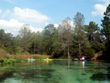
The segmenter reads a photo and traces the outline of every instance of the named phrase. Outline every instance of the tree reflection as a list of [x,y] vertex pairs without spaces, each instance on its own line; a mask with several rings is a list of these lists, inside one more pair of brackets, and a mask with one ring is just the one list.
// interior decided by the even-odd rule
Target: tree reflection
[[108,72],[107,73],[103,73],[101,72],[93,74],[90,78],[93,80],[100,81],[106,81],[110,80],[110,67],[108,67],[107,70]]

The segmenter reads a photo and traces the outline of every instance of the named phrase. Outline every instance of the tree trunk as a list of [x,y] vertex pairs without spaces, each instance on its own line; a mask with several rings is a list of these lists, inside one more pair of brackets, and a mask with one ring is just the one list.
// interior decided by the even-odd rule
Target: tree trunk
[[81,56],[81,50],[80,41],[79,44],[79,59]]
[[79,34],[78,38],[79,46],[79,58],[80,58],[82,54],[81,53],[81,37],[80,39],[81,35],[81,30],[79,28],[78,36]]
[[70,58],[69,47],[68,48],[68,60]]
[[36,44],[34,42],[34,55],[35,53],[36,48],[35,50],[35,48]]

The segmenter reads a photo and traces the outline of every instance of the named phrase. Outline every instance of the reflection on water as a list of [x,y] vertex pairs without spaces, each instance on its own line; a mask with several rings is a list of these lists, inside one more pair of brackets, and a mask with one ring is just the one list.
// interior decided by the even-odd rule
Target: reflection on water
[[1,70],[0,73],[0,81],[6,80],[5,79],[5,78],[10,77],[14,76],[13,75],[13,71],[10,70],[12,69],[7,69],[5,70]]
[[106,63],[98,62],[97,61],[91,62],[89,61],[85,62],[66,60],[58,60],[48,61],[43,61],[37,60],[39,61],[31,62],[27,62],[22,64],[18,64],[9,66],[0,66],[0,83],[110,83],[110,64]]
[[91,78],[93,80],[103,81],[107,81],[110,80],[110,65],[107,69],[107,73],[99,72],[92,75]]

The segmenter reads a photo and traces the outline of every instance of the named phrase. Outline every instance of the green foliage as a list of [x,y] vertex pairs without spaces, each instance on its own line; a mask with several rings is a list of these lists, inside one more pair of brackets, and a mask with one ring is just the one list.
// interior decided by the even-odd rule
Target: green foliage
[[100,30],[98,26],[99,25],[92,21],[88,24],[90,25],[85,25],[85,30],[87,34],[88,38],[90,42],[95,41],[99,41],[100,43]]
[[0,32],[0,48],[1,48],[5,49],[8,53],[13,54],[17,53],[16,52],[15,38],[16,37],[12,37],[14,36],[10,33],[5,33],[3,29],[1,29]]
[[[84,30],[85,26],[84,28],[84,16],[80,13],[79,12],[75,15],[74,20],[75,24],[76,22],[75,30],[73,36],[73,50],[74,48],[73,53],[74,53],[73,58],[75,56],[81,58],[79,57],[85,56],[83,55],[89,56],[93,55],[93,54],[90,48],[90,44],[88,40],[88,38]],[[91,55],[90,54],[91,52]]]
[[105,46],[106,47],[104,51],[103,52],[103,56],[100,56],[99,59],[100,59],[104,60],[102,59],[109,60],[110,62],[110,41],[106,43]]
[[[85,32],[80,29],[76,30],[76,31],[73,36],[74,37],[73,40],[73,50],[74,48],[73,53],[75,53],[74,57],[75,56],[78,57],[85,56],[83,55],[90,56],[85,54],[87,54],[87,49],[91,49],[90,48],[90,44],[86,35]],[[88,51],[89,51],[90,50],[88,50]],[[93,54],[93,53],[92,52],[92,54]]]
[[105,48],[103,52],[103,56],[100,57],[100,59],[103,59],[110,60],[110,5],[109,3],[108,8],[107,6],[105,13],[104,11],[104,16],[102,21],[102,25],[103,29],[101,30],[102,34],[106,37],[105,40],[106,38],[105,44]]
[[1,58],[0,61],[0,63],[8,64],[12,64],[20,62],[19,61],[19,60],[11,58],[9,59],[5,58]]
[[[43,32],[43,39],[42,43],[43,47],[43,52],[49,55],[51,55],[53,47],[52,48],[53,41],[53,37],[56,29],[55,28],[53,24],[50,24],[46,26]],[[47,47],[48,47],[48,48],[47,49]]]
[[20,44],[20,48],[21,46],[23,48],[23,52],[28,51],[31,44],[30,40],[31,42],[31,31],[29,25],[25,24],[24,24],[21,28],[19,32]]
[[110,3],[106,9],[106,12],[104,12],[104,19],[102,21],[102,25],[103,29],[101,30],[102,34],[106,36],[108,42],[109,40],[110,42]]
[[23,54],[23,48],[19,46],[17,46],[16,49],[16,54]]
[[74,18],[74,23],[75,23],[77,28],[83,28],[84,26],[85,21],[83,20],[85,20],[84,15],[79,12],[76,12],[78,13],[74,16],[73,20]]
[[70,47],[72,44],[72,32],[73,32],[72,28],[73,28],[70,23],[71,21],[72,20],[68,17],[60,24],[59,28],[59,32],[58,30],[59,34],[59,38],[60,36],[62,50],[64,51],[64,55],[68,55],[68,59],[70,56]]
[[31,33],[31,39],[30,37],[31,41],[30,40],[31,44],[29,48],[29,51],[28,52],[32,54],[36,54],[39,53],[40,49],[42,36],[40,32],[36,32],[38,33]]
[[52,57],[59,57],[62,51],[61,44],[61,40],[59,36],[58,30],[56,29],[55,29],[52,39],[52,43],[53,41],[52,46],[52,51],[54,56]]
[[95,53],[100,52],[98,51],[103,51],[105,48],[104,44],[99,42],[91,42],[91,48],[94,49]]

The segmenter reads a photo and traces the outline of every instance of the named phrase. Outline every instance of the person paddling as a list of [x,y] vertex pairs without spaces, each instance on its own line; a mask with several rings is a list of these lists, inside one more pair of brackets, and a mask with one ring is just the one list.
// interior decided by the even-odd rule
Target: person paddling
[[85,57],[83,55],[82,60],[85,60]]

